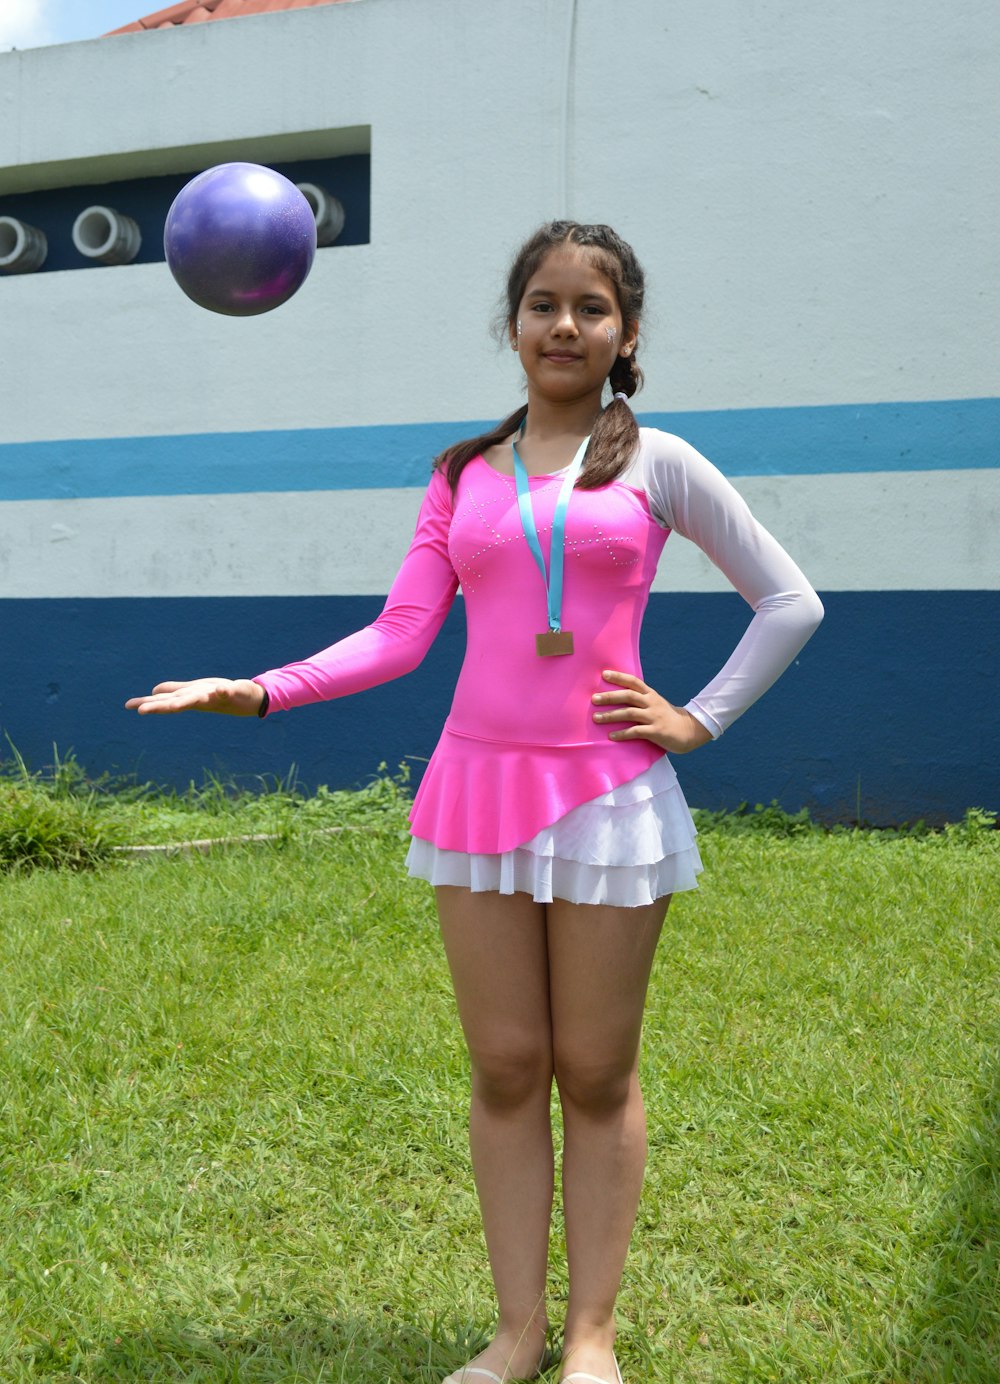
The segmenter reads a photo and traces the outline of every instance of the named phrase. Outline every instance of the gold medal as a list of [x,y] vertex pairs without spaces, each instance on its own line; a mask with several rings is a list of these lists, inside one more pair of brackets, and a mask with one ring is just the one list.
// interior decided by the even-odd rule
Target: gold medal
[[572,654],[574,650],[573,645],[573,635],[571,631],[562,630],[556,631],[549,630],[536,635],[536,655],[540,657],[547,657]]

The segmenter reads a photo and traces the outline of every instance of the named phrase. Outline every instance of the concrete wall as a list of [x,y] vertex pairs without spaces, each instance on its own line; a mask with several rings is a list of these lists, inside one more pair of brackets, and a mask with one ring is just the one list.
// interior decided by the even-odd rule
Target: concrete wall
[[[498,8],[445,0],[361,1],[0,55],[0,215],[7,195],[192,171],[234,157],[276,162],[371,152],[371,241],[322,251],[303,290],[279,311],[255,319],[223,319],[193,307],[158,263],[0,278],[0,613],[6,675],[0,682],[0,723],[33,762],[70,747],[94,770],[116,766],[162,780],[218,771],[283,773],[294,759],[307,781],[358,782],[382,760],[430,754],[462,649],[460,601],[429,661],[411,678],[356,699],[254,725],[194,719],[140,724],[118,709],[125,695],[165,676],[254,671],[322,646],[373,617],[407,542],[433,451],[512,408],[521,395],[514,357],[493,347],[486,330],[511,250],[538,222],[559,215],[612,222],[634,244],[650,275],[641,419],[690,438],[726,471],[818,585],[829,611],[824,628],[778,687],[720,742],[680,766],[690,800],[708,807],[775,798],[832,817],[956,817],[968,805],[1000,806],[995,698],[1000,596],[996,231],[1000,194],[992,177],[1000,15],[987,3],[893,7],[848,0],[833,12],[735,0],[664,5],[661,0],[514,0]],[[748,615],[699,553],[676,537],[668,543],[644,633],[644,672],[668,697],[683,702],[718,668]]]

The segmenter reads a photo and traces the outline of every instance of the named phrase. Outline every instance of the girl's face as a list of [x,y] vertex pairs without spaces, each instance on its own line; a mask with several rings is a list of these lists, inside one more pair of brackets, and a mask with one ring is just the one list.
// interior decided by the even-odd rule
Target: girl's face
[[602,389],[617,355],[630,353],[635,345],[638,323],[623,323],[614,286],[608,277],[596,268],[584,248],[566,244],[550,250],[526,286],[514,321],[509,324],[512,345],[517,349],[529,382],[529,391],[554,402],[568,402],[594,395],[599,409]]

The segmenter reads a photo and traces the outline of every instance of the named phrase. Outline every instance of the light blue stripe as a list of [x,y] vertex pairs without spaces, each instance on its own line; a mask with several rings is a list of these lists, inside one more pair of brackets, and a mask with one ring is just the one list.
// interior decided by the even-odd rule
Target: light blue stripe
[[[419,424],[11,443],[0,445],[0,501],[192,494],[388,488],[424,485],[430,474],[430,458],[453,441],[485,431],[493,422],[457,421]],[[731,476],[796,475],[856,472],[979,469],[1000,465],[1000,398],[640,414],[640,422],[682,435]]]
[[685,437],[730,476],[800,475],[894,471],[982,469],[1000,466],[1000,397],[933,401],[694,412],[642,416],[641,421]]

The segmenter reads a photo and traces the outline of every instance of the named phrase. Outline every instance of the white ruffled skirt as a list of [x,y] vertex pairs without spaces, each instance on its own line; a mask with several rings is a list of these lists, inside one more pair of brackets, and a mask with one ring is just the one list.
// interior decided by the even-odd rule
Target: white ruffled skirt
[[659,897],[696,888],[702,864],[695,840],[697,831],[670,760],[664,755],[637,777],[574,808],[516,849],[497,854],[475,854],[441,849],[420,838],[412,837],[406,861],[408,873],[436,885],[455,885],[478,892],[529,893],[536,902],[547,903],[558,897],[575,903],[638,907]]

